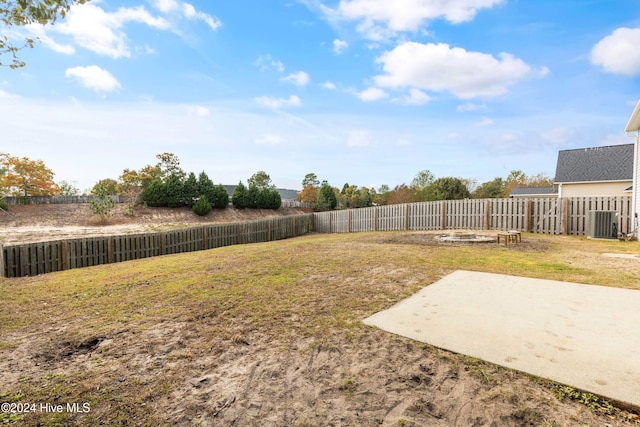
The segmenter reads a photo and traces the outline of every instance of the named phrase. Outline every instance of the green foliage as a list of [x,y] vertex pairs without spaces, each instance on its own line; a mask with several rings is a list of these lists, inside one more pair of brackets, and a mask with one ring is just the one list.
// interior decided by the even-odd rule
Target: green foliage
[[337,199],[333,187],[328,184],[327,181],[323,181],[319,191],[318,192],[316,202],[312,204],[313,209],[317,211],[321,211],[332,210],[336,208],[337,204]]
[[212,206],[204,195],[199,198],[193,206],[193,212],[200,216],[204,216],[208,214],[212,211]]
[[472,197],[477,199],[488,198],[498,198],[503,197],[505,183],[500,176],[490,181],[485,182],[478,186],[472,194]]
[[111,214],[111,212],[115,206],[115,203],[112,198],[113,193],[110,192],[107,185],[97,185],[93,188],[92,192],[95,197],[89,201],[89,206],[91,210],[95,215],[99,215],[102,221],[105,222],[107,217]]
[[246,186],[240,181],[238,185],[236,186],[232,195],[232,203],[235,208],[239,209],[243,209],[248,207],[248,191]]
[[412,181],[411,186],[414,190],[418,201],[427,201],[432,199],[432,184],[434,183],[435,179],[434,175],[428,170],[423,170],[416,175]]
[[261,191],[262,195],[262,203],[261,207],[265,209],[269,209],[276,210],[280,208],[282,203],[281,197],[277,190],[273,189],[264,189]]
[[251,185],[255,185],[258,189],[273,188],[270,176],[266,172],[262,171],[258,171],[247,180],[249,187],[251,187]]
[[184,205],[184,196],[183,191],[184,185],[181,176],[177,174],[174,174],[169,176],[163,187],[164,191],[163,198],[163,205],[169,207],[179,207]]
[[227,191],[223,185],[219,184],[213,187],[212,195],[213,199],[211,201],[213,207],[221,209],[227,208],[229,204],[229,195]]
[[[15,1],[0,0],[0,22],[4,28],[9,29],[13,26],[23,26],[36,23],[44,25],[50,23],[54,23],[58,17],[64,18],[66,13],[73,4],[82,4],[89,0],[61,0],[29,1],[23,0]],[[7,34],[0,34],[0,54],[9,53],[12,55],[12,61],[8,66],[13,69],[19,68],[25,66],[25,63],[18,58],[17,52],[26,47],[33,48],[35,40],[30,38],[25,38],[24,45],[19,47],[9,43]],[[0,66],[6,65],[0,61]]]
[[157,170],[159,170],[160,179],[167,183],[169,178],[173,175],[178,176],[181,181],[185,178],[186,174],[180,167],[180,160],[175,154],[166,152],[161,154],[157,154],[156,158],[161,161],[156,165]]
[[77,196],[80,194],[80,190],[72,184],[67,182],[63,180],[57,184],[57,186],[60,192],[59,193],[60,196]]
[[0,209],[7,211],[8,209],[8,204],[6,200],[3,196],[0,196]]
[[257,209],[260,204],[260,190],[256,184],[252,183],[249,186],[247,193],[247,207],[253,209]]
[[318,180],[317,175],[313,173],[306,174],[302,181],[302,187],[304,188],[308,186],[318,187],[320,185],[320,181]]
[[90,194],[94,195],[98,195],[98,193],[105,190],[108,194],[113,195],[117,194],[117,188],[118,182],[113,179],[109,178],[105,178],[97,182],[92,188]]
[[429,186],[430,200],[453,200],[469,198],[470,194],[464,182],[460,178],[450,177],[444,177],[436,180]]
[[158,179],[154,179],[149,183],[144,191],[142,198],[144,202],[147,206],[154,207],[164,206],[164,184]]
[[199,186],[195,175],[192,171],[188,176],[183,185],[183,202],[186,206],[193,207],[199,195],[204,193],[199,192]]
[[578,402],[586,406],[593,412],[596,412],[611,415],[616,412],[615,407],[609,402],[600,397],[588,392],[584,392],[573,387],[560,385],[561,384],[551,384],[551,388],[557,399],[561,401],[567,398]]

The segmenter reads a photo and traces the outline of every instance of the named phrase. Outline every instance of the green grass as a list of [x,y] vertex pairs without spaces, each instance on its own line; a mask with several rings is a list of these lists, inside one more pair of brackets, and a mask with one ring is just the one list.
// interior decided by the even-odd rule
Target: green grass
[[[640,289],[640,268],[612,268],[600,263],[602,252],[640,253],[638,243],[592,241],[576,237],[524,235],[522,245],[492,245],[446,246],[420,243],[421,236],[414,233],[393,232],[331,235],[312,235],[283,241],[237,246],[66,271],[28,278],[0,279],[0,353],[14,351],[22,342],[13,338],[35,333],[51,337],[51,346],[59,345],[62,338],[72,348],[92,337],[117,335],[123,331],[141,332],[164,322],[181,322],[189,325],[201,339],[187,349],[171,353],[166,359],[171,363],[213,352],[211,341],[227,343],[242,342],[246,330],[272,337],[275,346],[291,337],[309,340],[310,346],[330,341],[336,334],[351,340],[363,326],[361,319],[388,307],[455,270],[462,269],[592,284]],[[181,373],[169,371],[151,384],[104,382],[101,374],[105,368],[99,364],[82,372],[42,378],[28,378],[20,383],[20,390],[0,390],[13,398],[23,391],[28,401],[88,401],[113,408],[111,412],[92,412],[85,421],[96,421],[102,416],[113,426],[141,416],[154,424],[153,408],[141,406],[138,401],[156,401],[170,397],[173,382]],[[486,383],[494,382],[492,366],[469,359],[466,369]],[[48,425],[67,424],[69,414],[48,418],[44,415],[35,421]],[[346,375],[340,387],[346,395],[352,395],[358,382]],[[16,423],[6,418],[4,423]]]

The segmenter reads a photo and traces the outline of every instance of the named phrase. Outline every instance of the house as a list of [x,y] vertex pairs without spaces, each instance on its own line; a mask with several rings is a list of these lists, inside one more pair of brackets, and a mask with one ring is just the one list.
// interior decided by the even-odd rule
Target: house
[[607,196],[631,196],[631,187],[633,183],[634,157],[634,144],[617,145],[565,150],[559,151],[554,182],[558,189],[557,193],[558,197]]
[[522,187],[516,188],[511,192],[510,197],[574,197],[597,196],[630,196],[633,182],[634,162],[634,144],[619,145],[563,150],[559,151],[557,160],[555,177],[553,186],[545,187]]
[[[638,100],[626,126],[624,130],[627,136],[634,137],[635,139],[633,155],[633,177],[632,200],[633,218],[634,229],[636,229],[638,224],[638,215],[640,211],[640,147],[640,100]],[[636,230],[636,237],[640,237],[640,231]]]

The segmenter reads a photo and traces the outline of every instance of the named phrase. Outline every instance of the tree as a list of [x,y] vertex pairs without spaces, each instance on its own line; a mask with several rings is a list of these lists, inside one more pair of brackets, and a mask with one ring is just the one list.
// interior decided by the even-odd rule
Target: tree
[[317,197],[317,188],[312,185],[308,185],[303,188],[303,189],[298,195],[298,199],[300,202],[313,203],[316,201]]
[[43,161],[39,160],[32,160],[26,157],[18,158],[5,153],[0,153],[0,167],[5,171],[1,178],[0,188],[5,192],[12,196],[51,196],[59,194],[59,190],[53,180],[54,173],[51,169],[47,168]]
[[272,185],[270,176],[266,172],[262,171],[258,171],[248,179],[247,183],[250,189],[252,184],[256,186],[259,190],[266,188],[274,188],[274,186]]
[[251,209],[258,209],[260,202],[259,197],[260,199],[260,193],[261,191],[255,183],[251,183],[248,187],[247,196],[247,207]]
[[198,182],[193,171],[188,176],[184,183],[183,188],[183,202],[186,206],[193,207],[197,200],[199,196],[204,193],[199,192]]
[[317,211],[332,210],[336,208],[337,204],[337,200],[335,192],[333,187],[329,185],[327,181],[323,181],[320,187],[316,201],[313,205],[313,209]]
[[169,207],[177,207],[184,206],[184,195],[183,190],[184,186],[182,178],[179,174],[171,174],[167,179],[163,187],[164,190],[163,205]]
[[142,196],[143,201],[149,206],[154,207],[164,206],[164,183],[158,179],[155,179],[148,184]]
[[95,197],[89,201],[89,207],[93,213],[100,216],[102,222],[104,223],[115,206],[115,203],[112,198],[112,194],[109,190],[106,184],[101,184],[100,182],[92,188],[92,192]]
[[245,185],[240,181],[238,185],[236,186],[232,195],[232,203],[235,208],[239,209],[243,209],[248,207],[248,198],[247,189]]
[[282,203],[281,197],[278,191],[274,189],[269,189],[271,190],[266,190],[268,191],[267,198],[267,203],[265,206],[266,209],[269,209],[276,210],[280,208]]
[[498,198],[503,197],[505,183],[499,176],[490,181],[485,182],[478,186],[472,193],[472,197],[476,199],[489,198]]
[[223,209],[227,208],[229,204],[229,195],[227,191],[222,184],[214,185],[212,193],[213,199],[211,203],[214,208]]
[[403,183],[403,184],[397,186],[388,194],[387,201],[387,205],[398,204],[411,203],[416,201],[416,195],[414,187],[410,187]]
[[211,212],[212,210],[212,206],[207,199],[206,196],[200,196],[193,206],[193,212],[200,216],[205,216]]
[[446,177],[442,178],[439,178],[431,184],[431,193],[435,199],[432,200],[452,200],[469,198],[470,194],[463,180],[459,178],[451,177]]
[[128,213],[133,216],[134,213],[134,208],[139,202],[144,191],[144,187],[142,185],[142,175],[137,171],[128,169],[124,169],[122,174],[119,178],[119,181],[116,187],[117,193],[125,197],[128,208]]
[[155,166],[159,171],[160,179],[166,182],[172,175],[176,176],[181,180],[185,179],[186,173],[180,168],[180,160],[175,154],[166,152],[161,154],[157,154],[155,157],[161,161]]
[[433,196],[431,193],[433,188],[431,186],[435,179],[434,175],[428,170],[423,170],[416,175],[412,181],[411,185],[415,192],[416,201],[424,201],[433,200]]
[[514,188],[519,187],[531,187],[552,186],[554,180],[543,174],[539,174],[531,176],[528,176],[520,170],[514,170],[509,173],[506,179],[502,197],[509,197]]
[[59,195],[64,196],[77,196],[80,194],[80,190],[72,184],[68,182],[63,180],[57,184],[57,186],[59,190]]
[[90,193],[95,196],[97,191],[106,191],[110,195],[115,195],[119,192],[117,190],[118,182],[113,179],[109,178],[105,178],[97,182],[92,188]]
[[315,173],[308,173],[310,174],[306,174],[302,181],[302,187],[304,188],[308,186],[318,187],[320,184],[320,182],[317,177]]
[[[20,0],[16,1],[0,0],[0,21],[3,27],[10,31],[12,26],[23,26],[36,23],[43,25],[50,23],[53,24],[59,17],[64,18],[71,6],[75,4],[84,4],[89,0],[43,0],[34,1]],[[34,48],[35,39],[29,38],[25,38],[23,46],[16,46],[10,43],[7,34],[0,34],[0,55],[8,53],[12,55],[11,63],[8,66],[13,69],[25,66],[25,63],[18,58],[17,52],[26,47]],[[5,65],[0,60],[0,66]]]

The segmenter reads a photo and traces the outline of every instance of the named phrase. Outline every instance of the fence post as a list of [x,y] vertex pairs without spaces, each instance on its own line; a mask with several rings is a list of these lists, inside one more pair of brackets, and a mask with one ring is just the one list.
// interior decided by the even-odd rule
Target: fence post
[[161,233],[160,236],[160,255],[164,255],[166,251],[166,233]]
[[6,277],[5,273],[5,269],[4,267],[5,263],[4,258],[4,249],[2,244],[0,241],[0,277]]
[[350,233],[351,233],[352,227],[351,228],[352,214],[351,209],[348,209],[347,212],[348,212],[347,219],[347,232]]
[[441,201],[441,230],[445,230],[446,228],[446,203],[443,199],[443,201]]
[[532,200],[528,197],[526,204],[526,231],[530,233],[533,229],[532,218]]
[[203,226],[202,229],[203,235],[203,239],[202,250],[206,250],[209,249],[207,245],[207,226]]
[[373,218],[374,224],[374,231],[378,231],[378,214],[379,206],[375,206],[377,207],[374,207],[374,220]]
[[568,199],[563,197],[561,200],[562,201],[561,206],[562,211],[561,224],[561,234],[567,235],[568,233]]
[[404,217],[404,230],[409,230],[409,204],[405,204],[404,207],[405,214]]
[[68,265],[67,258],[67,246],[68,242],[66,241],[62,241],[61,244],[61,258],[62,256],[61,263],[61,269],[62,271],[66,270]]
[[490,202],[487,198],[487,200],[485,200],[485,230],[490,230]]
[[110,235],[107,239],[107,263],[112,263],[113,258],[112,243],[113,238]]

